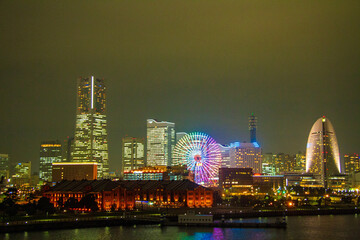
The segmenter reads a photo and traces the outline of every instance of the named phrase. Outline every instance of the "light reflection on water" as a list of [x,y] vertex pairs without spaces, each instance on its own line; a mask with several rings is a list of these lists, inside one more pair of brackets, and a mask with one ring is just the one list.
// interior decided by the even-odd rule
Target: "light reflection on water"
[[[2,238],[12,240],[24,239],[49,240],[87,240],[98,239],[104,240],[123,239],[127,240],[144,239],[151,239],[158,240],[167,239],[190,240],[215,239],[213,240],[234,239],[254,240],[257,239],[274,239],[278,240],[287,239],[297,240],[312,239],[324,239],[329,240],[333,239],[350,240],[354,239],[358,240],[360,235],[360,219],[354,215],[335,215],[331,216],[302,216],[288,217],[288,229],[236,228],[218,228],[196,227],[172,227],[146,226],[127,227],[123,226],[80,229],[58,230],[35,232],[29,232],[4,234]],[[260,218],[255,219],[233,219],[233,221],[254,222],[274,222],[276,218]]]

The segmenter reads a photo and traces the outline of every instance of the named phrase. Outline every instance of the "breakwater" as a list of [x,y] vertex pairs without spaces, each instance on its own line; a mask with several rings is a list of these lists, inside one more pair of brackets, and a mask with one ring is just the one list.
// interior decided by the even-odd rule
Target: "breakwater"
[[288,223],[284,222],[265,223],[263,222],[245,222],[247,223],[239,222],[223,222],[203,223],[187,223],[169,222],[165,222],[161,225],[164,226],[174,226],[195,227],[204,227],[231,228],[286,228]]
[[[214,208],[210,211],[206,211],[202,210],[199,214],[209,214],[213,215],[214,219],[220,220],[224,216],[225,219],[234,218],[247,218],[268,217],[272,217],[293,216],[302,216],[325,215],[337,215],[356,214],[360,214],[360,209],[357,207],[353,207],[349,208],[323,208],[301,209],[270,209],[248,210],[250,209],[245,210],[237,209],[239,210],[230,209],[232,210],[222,209],[214,209]],[[172,221],[177,221],[177,215],[187,213],[185,212],[171,213],[166,215],[166,218]]]
[[359,208],[333,209],[323,209],[319,208],[317,209],[310,209],[294,210],[290,209],[280,210],[256,210],[243,212],[221,213],[215,213],[214,216],[215,219],[221,219],[223,214],[225,218],[247,218],[264,217],[268,217],[291,216],[301,216],[324,215],[335,215],[354,214],[358,214],[360,213],[360,209]]
[[51,219],[32,220],[28,221],[23,221],[5,222],[0,224],[0,233],[11,232],[34,231],[38,231],[60,229],[88,228],[96,227],[117,226],[150,225],[160,225],[160,218],[136,218],[135,216],[127,217],[122,217],[91,217],[87,218],[83,217],[79,218],[73,218]]
[[[160,226],[163,221],[159,216],[135,215],[128,216],[107,216],[85,217],[77,217],[54,219],[44,219],[24,221],[12,221],[0,223],[0,233],[11,232],[34,231],[39,231],[57,229],[64,229],[85,228],[113,226],[154,225]],[[255,210],[243,212],[241,210],[229,212],[225,211],[217,212],[213,212],[214,219],[218,220],[223,218],[227,219],[234,218],[247,218],[270,217],[295,216],[329,215],[360,214],[360,210],[355,207],[353,208],[323,209],[320,208],[316,209],[310,209],[294,210],[290,209],[280,210]],[[173,214],[166,214],[166,223],[162,226],[180,226],[177,222],[177,215]],[[257,225],[251,226],[251,224],[247,226],[246,225],[215,225],[221,223],[219,222],[212,227],[277,227],[270,225],[263,225],[265,226]]]

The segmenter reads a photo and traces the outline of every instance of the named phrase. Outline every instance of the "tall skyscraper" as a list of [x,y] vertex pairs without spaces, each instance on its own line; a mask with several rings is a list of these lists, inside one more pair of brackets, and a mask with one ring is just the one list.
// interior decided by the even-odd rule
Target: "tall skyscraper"
[[124,137],[122,140],[122,167],[123,171],[121,172],[129,171],[145,167],[145,142],[144,138]]
[[42,180],[51,182],[52,180],[52,165],[53,163],[57,163],[62,161],[62,146],[58,140],[53,140],[55,141],[45,141],[41,142],[40,149],[40,161],[39,178]]
[[321,185],[326,188],[328,187],[328,178],[333,175],[336,175],[342,173],[339,150],[334,128],[329,119],[324,116],[316,121],[312,127],[308,138],[306,156],[306,172],[312,173],[320,176]]
[[96,162],[98,165],[97,169],[98,179],[109,177],[109,166],[108,151],[107,132],[106,107],[106,88],[104,79],[99,79],[92,76],[91,77],[79,78],[77,88],[77,110],[75,131],[74,150],[72,158],[72,162]]
[[230,149],[230,167],[233,168],[252,168],[254,173],[262,173],[262,168],[261,149],[258,144],[255,142],[253,143],[239,143],[235,144],[236,147]]
[[250,138],[250,142],[252,143],[257,142],[256,135],[257,121],[257,117],[252,113],[249,117],[249,124]]
[[219,147],[219,149],[221,153],[221,168],[230,168],[230,150],[233,148],[230,146],[225,146],[221,144],[217,143],[217,144]]
[[72,157],[74,145],[74,137],[69,137],[69,136],[63,141],[62,148],[62,162],[70,162],[72,161]]
[[162,165],[167,166],[172,166],[172,155],[173,149],[175,145],[175,137],[176,139],[175,130],[175,123],[167,122],[163,121],[159,122],[153,119],[147,119],[147,162],[147,166],[158,166]]

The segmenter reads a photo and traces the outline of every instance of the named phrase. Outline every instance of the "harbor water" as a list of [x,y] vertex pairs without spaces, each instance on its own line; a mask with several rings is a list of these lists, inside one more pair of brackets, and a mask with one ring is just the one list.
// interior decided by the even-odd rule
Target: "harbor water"
[[[258,228],[222,228],[200,227],[177,227],[141,226],[123,226],[109,227],[89,228],[62,230],[38,231],[2,234],[0,239],[17,240],[23,239],[50,240],[88,240],[97,239],[102,240],[123,239],[127,240],[144,239],[154,240],[171,239],[219,239],[240,239],[244,240],[265,239],[274,239],[278,240],[285,239],[294,240],[321,239],[330,240],[335,239],[346,240],[359,239],[360,235],[360,215],[353,215],[300,216],[287,217],[288,226],[286,229]],[[259,218],[255,219],[232,219],[232,221],[257,222],[275,222],[276,218]]]

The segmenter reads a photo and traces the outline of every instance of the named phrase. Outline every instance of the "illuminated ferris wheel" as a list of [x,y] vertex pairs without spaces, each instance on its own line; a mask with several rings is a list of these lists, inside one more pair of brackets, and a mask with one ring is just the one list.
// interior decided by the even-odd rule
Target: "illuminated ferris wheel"
[[184,135],[178,142],[175,147],[173,152],[174,160],[174,165],[186,165],[188,170],[194,174],[194,181],[199,184],[203,185],[208,186],[214,185],[217,179],[218,175],[218,171],[220,167],[221,163],[221,154],[220,149],[218,145],[215,140],[206,134],[199,132],[194,132]]

